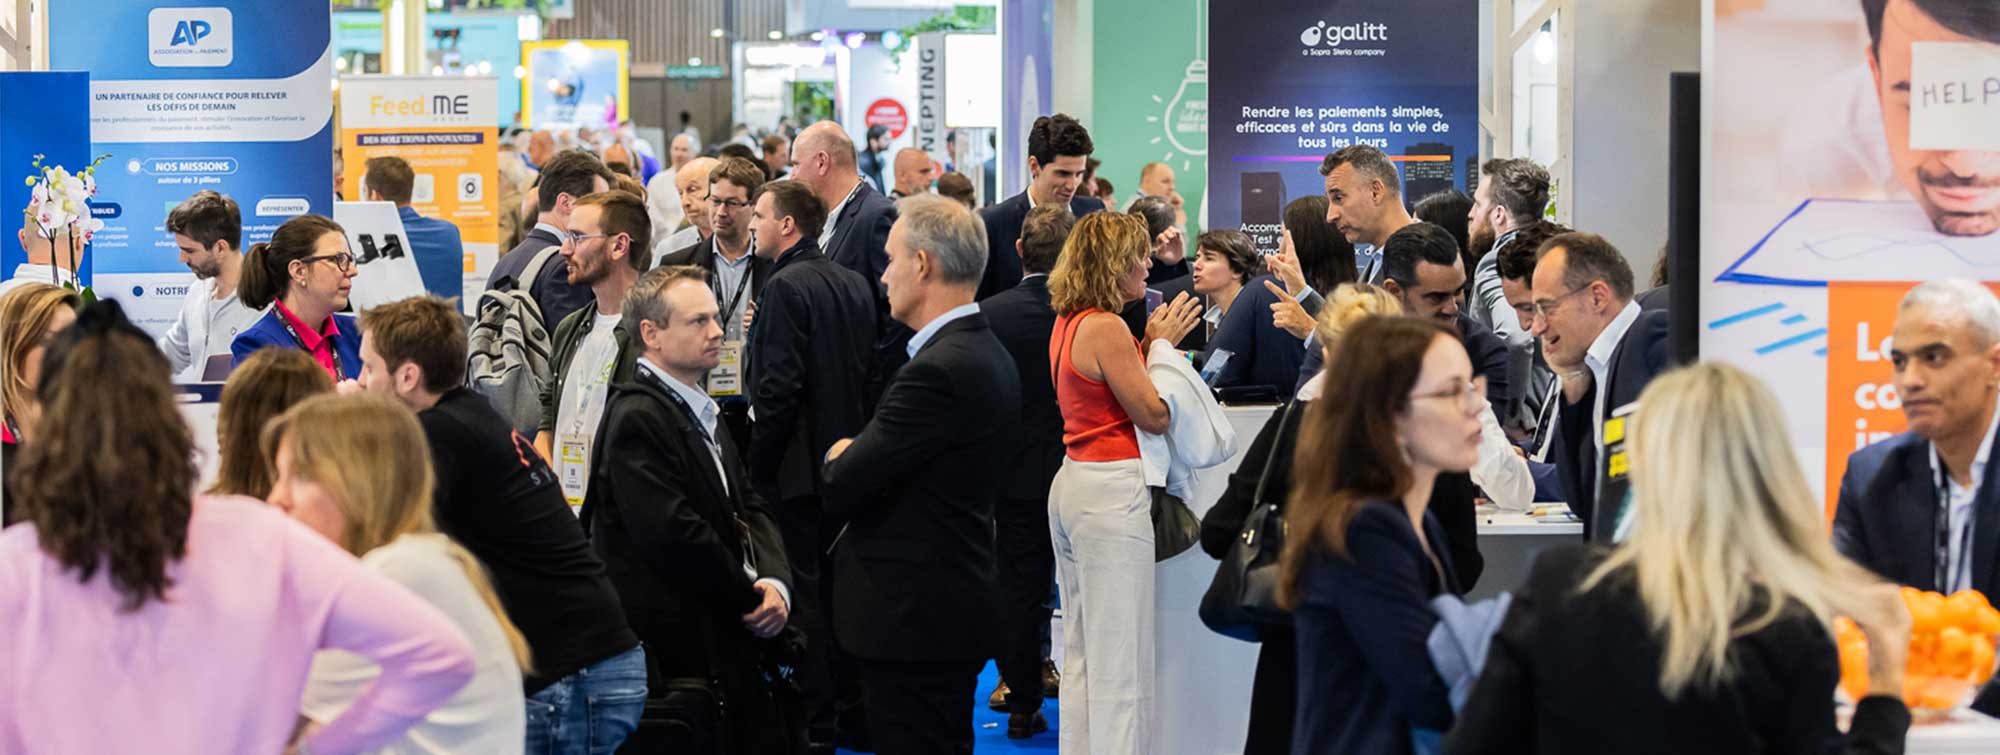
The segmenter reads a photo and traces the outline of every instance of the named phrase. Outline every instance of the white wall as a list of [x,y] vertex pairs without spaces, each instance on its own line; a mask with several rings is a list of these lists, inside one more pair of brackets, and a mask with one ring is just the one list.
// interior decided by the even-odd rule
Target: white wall
[[1093,123],[1093,92],[1092,59],[1094,32],[1094,0],[1055,0],[1053,21],[1052,84],[1052,112],[1070,114],[1089,129]]
[[1577,3],[1573,143],[1573,186],[1560,187],[1558,201],[1571,206],[1574,227],[1603,235],[1625,253],[1643,290],[1667,237],[1668,173],[1668,105],[1669,73],[1700,70],[1701,3],[1684,0],[1587,0]]

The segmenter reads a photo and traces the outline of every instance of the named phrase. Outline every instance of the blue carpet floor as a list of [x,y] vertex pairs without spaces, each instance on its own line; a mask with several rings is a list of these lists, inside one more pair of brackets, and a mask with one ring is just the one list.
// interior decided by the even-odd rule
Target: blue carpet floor
[[[1028,739],[1011,740],[1006,737],[1007,714],[988,710],[987,699],[999,679],[996,667],[990,663],[982,670],[974,701],[975,753],[986,754],[1011,753],[1053,753],[1057,751],[1058,704],[1056,700],[1046,700],[1042,709],[1051,729]],[[844,755],[853,755],[849,750],[839,750]]]

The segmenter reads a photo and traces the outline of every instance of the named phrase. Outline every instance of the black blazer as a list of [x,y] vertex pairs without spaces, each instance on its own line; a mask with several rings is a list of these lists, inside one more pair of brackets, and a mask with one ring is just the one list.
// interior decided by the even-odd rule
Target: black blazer
[[[594,294],[588,286],[573,286],[568,283],[567,264],[558,252],[546,261],[536,280],[527,283],[529,292],[540,308],[548,332],[553,334],[562,320],[570,314],[594,302]],[[531,230],[519,245],[506,253],[496,265],[489,277],[488,286],[493,287],[503,279],[513,279],[517,287],[521,282],[517,279],[526,269],[535,255],[547,248],[560,245],[561,239],[538,227]]]
[[[1929,441],[1908,431],[1854,453],[1841,483],[1834,523],[1834,545],[1845,555],[1890,581],[1924,590],[1941,591],[1936,581],[1936,515],[1940,495],[1930,460],[1932,452]],[[1972,588],[1990,596],[2000,585],[2000,464],[1988,464],[1976,495],[1973,512]]]
[[1630,481],[1624,476],[1610,477],[1607,460],[1598,459],[1594,441],[1595,427],[1592,412],[1598,391],[1610,391],[1604,406],[1604,419],[1609,419],[1618,408],[1636,401],[1653,378],[1670,368],[1669,316],[1666,311],[1641,312],[1615,349],[1608,364],[1608,386],[1593,385],[1579,402],[1561,407],[1555,447],[1551,449],[1565,496],[1575,514],[1582,520],[1586,539],[1603,542],[1612,538]]
[[1816,619],[1798,610],[1752,634],[1731,640],[1730,653],[1737,675],[1725,687],[1709,690],[1689,689],[1670,702],[1658,688],[1663,646],[1627,576],[1579,594],[1577,588],[1609,553],[1600,547],[1564,546],[1542,552],[1490,644],[1484,668],[1443,748],[1450,755],[1521,753],[1715,754],[1901,753],[1910,715],[1898,699],[1870,697],[1860,702],[1846,742],[1835,727],[1833,691],[1841,673],[1834,641]]
[[[709,272],[711,288],[720,288],[720,283],[716,277],[716,264],[713,252],[714,239],[710,238],[698,241],[661,258],[660,267],[690,265],[699,267]],[[752,302],[760,301],[761,292],[771,273],[772,261],[754,255],[754,246],[750,251],[750,286],[748,294]],[[726,317],[728,313],[721,313]]]
[[824,252],[829,258],[863,277],[875,302],[878,336],[875,345],[876,358],[870,380],[868,397],[870,409],[889,378],[907,359],[907,342],[914,332],[890,318],[886,288],[880,283],[887,264],[886,240],[899,215],[894,202],[864,181],[837,217],[826,219],[835,229]]
[[724,424],[718,423],[716,433],[728,479],[725,487],[699,425],[660,379],[642,367],[630,383],[613,383],[595,447],[619,451],[600,455],[592,470],[591,484],[579,515],[618,592],[629,624],[645,645],[650,662],[666,677],[708,675],[714,652],[728,653],[754,640],[739,620],[762,602],[744,568],[747,556],[760,578],[772,578],[791,586],[791,573],[779,531],[762,498],[749,488]]
[[859,658],[880,661],[966,661],[987,658],[995,648],[1000,617],[993,514],[1006,470],[992,460],[1019,444],[1021,393],[1013,365],[981,314],[973,313],[944,325],[891,381],[872,420],[840,457],[826,465],[825,511],[829,517],[850,522],[833,546],[832,623],[839,645]]
[[[989,251],[986,270],[977,294],[977,299],[983,300],[1015,286],[1022,278],[1021,261],[1016,247],[1026,216],[1032,208],[1027,192],[1023,192],[979,211],[980,216],[986,228]],[[1076,194],[1069,203],[1072,213],[1079,218],[1087,214],[1105,209],[1101,200]]]
[[981,302],[980,309],[993,333],[1011,358],[1017,373],[1021,392],[1022,441],[1004,453],[1009,471],[1002,493],[1009,500],[1046,501],[1054,478],[1064,458],[1063,422],[1052,381],[1049,354],[1056,316],[1047,287],[1047,275],[1024,278],[1017,286]]
[[876,335],[874,303],[861,276],[823,256],[809,238],[778,256],[765,285],[758,312],[747,335],[747,386],[755,418],[749,443],[752,482],[767,499],[779,502],[820,493],[820,460],[835,441],[858,433],[867,420],[867,387]]

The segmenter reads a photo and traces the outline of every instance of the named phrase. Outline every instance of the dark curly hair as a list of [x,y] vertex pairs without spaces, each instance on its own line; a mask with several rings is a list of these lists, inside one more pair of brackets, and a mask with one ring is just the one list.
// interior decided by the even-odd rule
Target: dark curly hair
[[152,600],[163,600],[172,582],[168,567],[184,555],[198,473],[192,432],[179,412],[172,387],[169,364],[146,335],[126,319],[116,301],[101,301],[85,307],[74,325],[57,335],[47,349],[37,391],[46,416],[61,420],[41,423],[33,442],[23,445],[11,490],[26,522],[33,523],[41,550],[87,583],[102,569],[121,598],[121,611],[136,611]]
[[1039,117],[1032,125],[1028,140],[1028,154],[1044,167],[1051,164],[1059,157],[1089,157],[1094,151],[1094,145],[1086,128],[1068,114]]

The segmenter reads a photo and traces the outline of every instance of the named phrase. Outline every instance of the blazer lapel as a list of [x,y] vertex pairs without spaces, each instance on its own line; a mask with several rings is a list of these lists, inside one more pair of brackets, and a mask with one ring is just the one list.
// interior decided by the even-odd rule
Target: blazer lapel
[[1912,447],[1904,460],[1903,479],[1896,487],[1895,508],[1900,524],[1901,542],[1898,552],[1918,555],[1908,559],[1901,581],[1906,584],[1933,591],[1942,588],[1936,582],[1936,522],[1937,492],[1929,457],[1932,452],[1928,442],[1919,442]]
[[[1973,553],[1972,587],[1986,594],[1993,594],[1993,588],[2000,587],[2000,576],[1995,573],[1996,556],[2000,556],[2000,542],[1993,534],[2000,531],[2000,466],[1989,461],[1980,482],[1974,505],[1974,522],[1972,531]],[[1989,459],[1994,458],[1994,448],[1988,448]],[[1996,436],[1995,446],[2000,448],[2000,436]]]
[[682,408],[681,401],[670,393],[671,389],[648,370],[641,368],[637,370],[637,382],[675,420],[675,425],[681,435],[682,442],[686,445],[696,468],[700,470],[700,475],[716,500],[726,500],[729,493],[719,476],[712,454],[691,410]]

